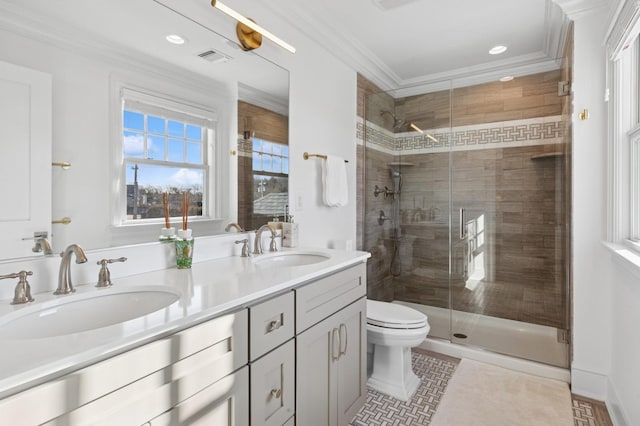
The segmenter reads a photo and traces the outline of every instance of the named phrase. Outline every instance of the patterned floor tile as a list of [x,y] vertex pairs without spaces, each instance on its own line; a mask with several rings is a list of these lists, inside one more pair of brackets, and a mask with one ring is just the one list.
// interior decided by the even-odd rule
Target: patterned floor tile
[[415,352],[412,355],[414,372],[421,380],[421,384],[411,400],[406,403],[371,389],[369,389],[365,406],[352,421],[351,426],[391,426],[428,425],[452,375],[456,367],[456,363]]
[[[457,361],[453,358],[417,350],[412,353],[413,369],[416,374],[421,380],[420,386],[410,401],[404,402],[368,388],[366,404],[351,422],[350,426],[419,426],[428,425],[457,366]],[[573,395],[572,399],[574,419],[574,426],[613,426],[603,402],[591,400]]]

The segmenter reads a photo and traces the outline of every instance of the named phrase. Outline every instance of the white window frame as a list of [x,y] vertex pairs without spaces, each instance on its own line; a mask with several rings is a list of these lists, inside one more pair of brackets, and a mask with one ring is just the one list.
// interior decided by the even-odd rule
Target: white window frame
[[109,225],[110,240],[112,245],[123,245],[154,241],[159,235],[159,223],[145,223],[141,220],[136,223],[124,223],[123,215],[126,210],[126,198],[122,193],[125,183],[124,159],[122,141],[123,118],[122,109],[122,92],[125,88],[160,99],[194,107],[201,111],[207,111],[216,128],[211,144],[207,148],[209,169],[207,185],[208,212],[201,217],[190,220],[190,226],[198,236],[212,235],[222,232],[225,223],[237,214],[234,207],[237,203],[236,188],[232,184],[237,178],[237,170],[232,155],[236,141],[231,141],[230,131],[234,126],[233,117],[237,116],[233,97],[226,86],[209,81],[197,81],[183,80],[178,76],[171,80],[148,75],[143,82],[136,74],[125,72],[110,75],[109,113],[110,153],[108,166],[110,171],[110,185],[107,196],[110,198]]
[[[139,92],[125,87],[121,91],[121,116],[125,109],[141,113],[146,116],[153,115],[176,121],[185,122],[197,125],[204,129],[202,145],[202,157],[203,161],[201,165],[171,162],[163,160],[153,160],[142,158],[125,157],[123,153],[121,176],[122,180],[122,203],[119,221],[120,225],[153,224],[164,224],[164,218],[127,219],[126,163],[134,162],[145,165],[153,165],[163,167],[182,167],[203,170],[204,175],[203,184],[203,207],[202,216],[196,216],[190,217],[189,221],[205,219],[210,219],[212,210],[211,205],[212,198],[209,197],[210,177],[212,165],[210,159],[209,152],[214,143],[217,125],[215,113],[197,107],[158,96]],[[120,125],[120,148],[123,152],[123,139],[124,125]],[[147,128],[143,132],[147,135]]]
[[640,256],[640,97],[638,93],[640,86],[640,42],[637,37],[640,32],[640,5],[629,1],[622,4],[607,36],[609,85],[609,113],[608,184],[607,199],[608,203],[607,228],[607,242],[624,245]]

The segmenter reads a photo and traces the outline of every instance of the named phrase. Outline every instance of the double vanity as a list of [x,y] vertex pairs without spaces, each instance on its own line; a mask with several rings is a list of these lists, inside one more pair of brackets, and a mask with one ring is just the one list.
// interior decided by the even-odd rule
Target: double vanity
[[[249,258],[234,256],[196,260],[190,270],[170,268],[131,273],[132,267],[115,279],[112,287],[99,289],[88,283],[77,286],[75,294],[55,297],[50,291],[34,293],[35,302],[10,306],[11,299],[0,301],[0,339],[3,349],[0,355],[0,421],[15,424],[90,424],[343,425],[349,422],[364,403],[366,395],[366,261],[370,254],[357,251],[286,249]],[[136,259],[136,252],[131,252],[127,264]]]

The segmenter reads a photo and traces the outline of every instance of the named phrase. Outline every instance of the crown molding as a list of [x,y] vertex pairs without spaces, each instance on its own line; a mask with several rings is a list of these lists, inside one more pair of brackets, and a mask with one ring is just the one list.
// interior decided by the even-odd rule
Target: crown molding
[[575,20],[593,11],[605,8],[609,8],[612,0],[553,0],[562,10],[570,20]]
[[322,17],[315,15],[307,8],[298,4],[294,7],[286,10],[275,8],[271,9],[272,13],[277,16],[341,61],[362,74],[381,89],[385,91],[401,87],[401,78],[357,39],[351,34],[346,33],[332,26],[330,22],[326,22]]
[[274,8],[273,13],[285,21],[383,90],[396,97],[409,96],[425,89],[441,90],[445,87],[452,87],[450,80],[454,80],[453,85],[477,84],[496,80],[505,75],[519,76],[558,68],[556,58],[561,57],[566,39],[570,21],[559,7],[554,7],[553,2],[570,1],[586,1],[584,0],[546,0],[545,28],[546,32],[543,48],[540,52],[499,61],[426,75],[409,79],[403,79],[352,35],[338,29],[309,9],[299,5],[285,11]]
[[[534,60],[529,63],[515,62],[481,70],[477,68],[462,69],[444,73],[442,78],[426,81],[394,90],[389,93],[393,98],[398,98],[417,95],[455,88],[477,85],[485,83],[498,81],[500,78],[508,75],[518,77],[551,71],[559,69],[561,65],[561,59],[545,60],[539,55],[540,59]],[[527,55],[534,58],[538,55]]]
[[269,110],[284,116],[289,116],[288,101],[277,98],[267,93],[241,83],[238,83],[238,100],[246,102]]

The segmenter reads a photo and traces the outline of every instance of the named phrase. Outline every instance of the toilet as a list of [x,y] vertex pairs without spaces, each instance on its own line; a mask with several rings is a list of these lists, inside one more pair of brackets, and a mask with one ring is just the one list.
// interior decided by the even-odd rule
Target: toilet
[[368,348],[372,350],[373,357],[371,374],[368,379],[367,385],[373,389],[403,401],[408,401],[415,392],[420,384],[420,380],[412,371],[411,348],[417,346],[425,340],[430,328],[426,315],[414,309],[402,305],[372,300],[367,300],[367,330]]

